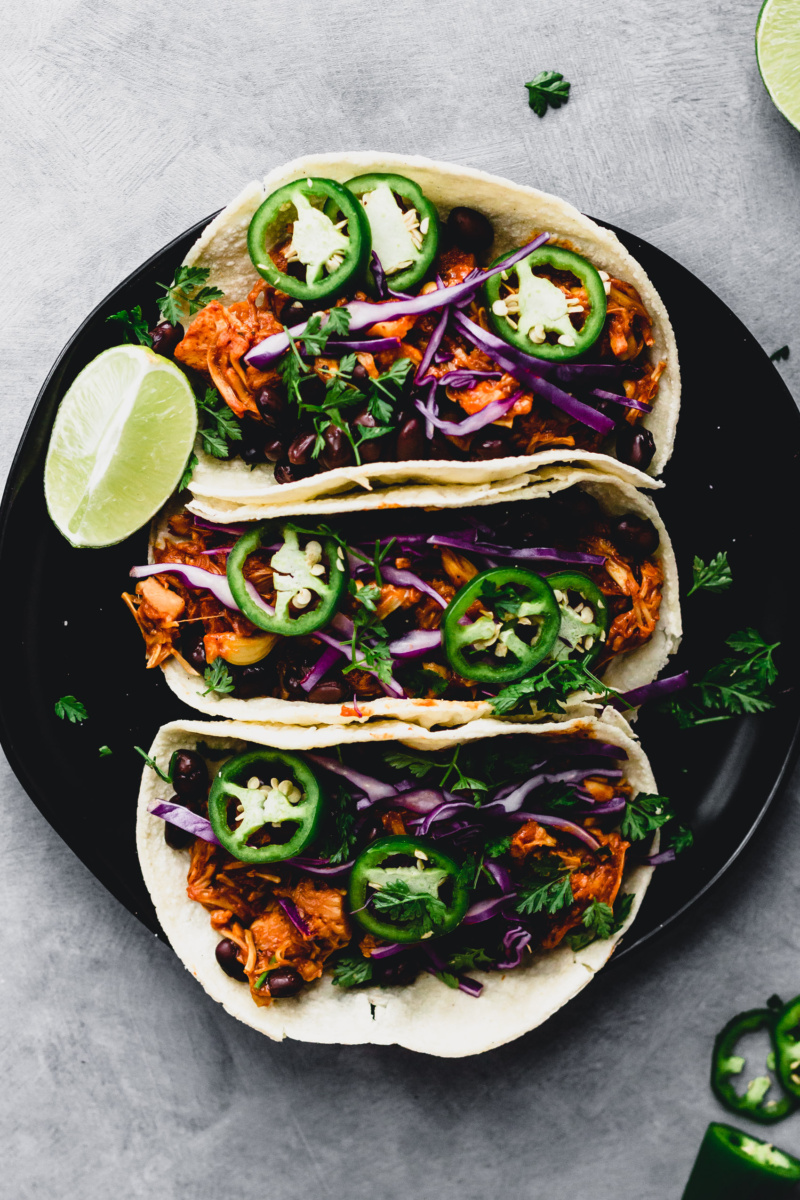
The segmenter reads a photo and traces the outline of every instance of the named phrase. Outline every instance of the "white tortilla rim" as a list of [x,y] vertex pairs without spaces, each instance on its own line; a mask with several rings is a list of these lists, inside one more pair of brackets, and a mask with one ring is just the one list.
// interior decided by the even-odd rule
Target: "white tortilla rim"
[[[654,523],[660,538],[656,559],[661,563],[664,579],[659,620],[652,638],[643,646],[616,657],[605,670],[603,680],[623,692],[652,683],[680,645],[682,630],[677,568],[672,542],[652,500],[622,480],[587,469],[577,470],[563,465],[549,469],[545,478],[537,478],[512,492],[493,492],[471,502],[485,507],[502,502],[543,498],[572,486],[582,485],[609,513],[634,512]],[[494,714],[490,700],[433,700],[387,697],[359,703],[360,717],[349,700],[340,706],[265,697],[246,700],[224,695],[202,694],[207,687],[200,675],[190,675],[176,659],[169,659],[162,667],[168,685],[184,704],[214,718],[314,726],[323,724],[344,725],[364,724],[373,720],[397,719],[429,728],[436,726],[453,727]],[[420,508],[415,491],[408,489],[406,503]],[[163,526],[163,522],[154,524],[154,537]],[[284,516],[283,512],[271,512],[270,516]]]
[[[144,769],[138,804],[137,845],[142,872],[161,925],[177,955],[206,991],[232,1016],[276,1041],[286,1038],[318,1043],[399,1045],[418,1052],[451,1059],[481,1053],[511,1041],[540,1025],[583,989],[608,959],[636,916],[653,872],[650,866],[638,866],[624,875],[621,890],[635,895],[630,916],[619,934],[574,953],[565,943],[555,950],[532,957],[528,964],[510,972],[472,972],[485,987],[479,1000],[451,989],[427,974],[407,988],[345,990],[333,986],[329,972],[297,997],[262,1008],[253,1003],[247,984],[230,979],[219,968],[213,955],[219,936],[211,927],[208,911],[185,895],[189,853],[171,849],[164,839],[163,822],[148,812],[148,805],[165,795],[165,786],[150,768]],[[553,738],[583,733],[626,749],[625,774],[636,790],[653,793],[657,790],[647,758],[627,723],[609,708],[600,720],[585,719],[521,729],[495,720],[481,720],[459,730],[426,731],[400,722],[385,722],[365,728],[318,729],[225,722],[177,721],[160,728],[149,754],[164,765],[174,749],[213,739],[238,751],[248,742],[295,750],[312,749],[348,743],[398,740],[415,749],[440,749],[470,740],[526,732]]]
[[637,486],[653,486],[653,478],[662,472],[672,452],[680,404],[680,377],[676,341],[665,306],[645,271],[610,230],[602,228],[559,197],[478,170],[419,157],[366,152],[303,156],[271,171],[262,184],[251,182],[205,229],[183,262],[210,268],[209,284],[221,288],[224,304],[243,299],[259,279],[247,252],[247,231],[251,217],[268,194],[296,178],[315,175],[342,181],[366,172],[395,172],[415,180],[444,216],[457,203],[477,208],[491,218],[495,231],[492,258],[523,243],[534,229],[544,229],[568,240],[599,268],[636,286],[653,321],[652,361],[667,361],[653,412],[646,414],[641,423],[653,433],[657,450],[647,473],[632,470],[608,455],[561,448],[486,462],[462,463],[447,461],[372,464],[341,468],[288,484],[275,485],[273,466],[265,463],[251,468],[238,459],[219,460],[205,454],[198,438],[197,463],[189,487],[200,498],[250,506],[259,503],[282,506],[287,513],[315,499],[358,489],[367,494],[388,484],[436,482],[478,484],[511,478],[552,461],[590,463],[612,473],[636,476]]

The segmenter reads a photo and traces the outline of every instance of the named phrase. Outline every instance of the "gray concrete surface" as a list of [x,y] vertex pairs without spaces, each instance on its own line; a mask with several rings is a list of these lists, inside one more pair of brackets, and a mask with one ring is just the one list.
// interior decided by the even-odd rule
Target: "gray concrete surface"
[[[797,395],[800,378],[800,240],[797,235],[800,136],[771,108],[752,54],[758,0],[536,0],[398,0],[389,6],[368,0],[29,0],[6,6],[3,16],[0,206],[3,216],[2,354],[3,473],[48,366],[77,323],[114,284],[173,236],[234,195],[242,183],[300,151],[380,147],[462,161],[561,193],[585,209],[643,235],[693,269],[742,317],[767,349],[794,342],[792,358],[780,368]],[[273,1045],[232,1021],[201,992],[176,960],[105,892],[50,830],[5,766],[1,776],[0,903],[0,1195],[15,1200],[253,1197],[399,1200],[403,1197],[677,1200],[706,1121],[719,1115],[706,1080],[710,1039],[729,1014],[775,991],[798,991],[797,854],[800,831],[796,778],[745,860],[702,912],[657,946],[606,974],[543,1030],[476,1061],[440,1062],[388,1049]],[[574,84],[570,104],[540,121],[527,107],[523,83],[542,68],[561,69]],[[776,1131],[778,1143],[800,1152],[800,1114]],[[4,703],[13,702],[13,680],[4,681]]]

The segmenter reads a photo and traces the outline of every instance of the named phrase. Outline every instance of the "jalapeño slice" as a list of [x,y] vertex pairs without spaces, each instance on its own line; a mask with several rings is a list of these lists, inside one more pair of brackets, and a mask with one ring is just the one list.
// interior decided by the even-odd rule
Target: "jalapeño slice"
[[720,1103],[731,1112],[765,1124],[781,1120],[795,1110],[797,1102],[791,1094],[784,1094],[778,1099],[766,1099],[771,1087],[771,1079],[766,1071],[748,1082],[744,1092],[739,1094],[733,1080],[742,1074],[745,1066],[745,1058],[736,1054],[737,1045],[746,1035],[766,1030],[772,1037],[777,1014],[767,1008],[750,1010],[733,1017],[715,1039],[712,1063],[711,1086]]
[[208,801],[209,819],[215,834],[226,850],[240,861],[251,863],[279,862],[299,854],[314,837],[320,819],[322,804],[320,787],[314,774],[305,762],[294,754],[268,749],[260,749],[235,756],[223,765],[213,780]]
[[[458,591],[445,611],[442,628],[445,652],[451,667],[465,679],[489,683],[507,683],[522,678],[541,662],[553,648],[561,626],[561,613],[549,581],[517,566],[488,570],[476,576]],[[467,614],[474,605],[480,606],[474,613]]]
[[548,575],[547,581],[553,590],[560,609],[561,621],[559,632],[551,652],[551,657],[556,660],[578,658],[587,665],[595,660],[602,648],[606,637],[609,623],[609,615],[607,602],[599,586],[588,576],[580,572],[568,570]]
[[800,1178],[800,1161],[792,1156],[733,1127],[722,1123],[711,1123],[706,1132],[683,1196],[681,1200],[766,1200],[796,1194],[796,1186]]
[[282,545],[272,554],[273,582],[276,592],[276,602],[273,610],[258,594],[254,586],[244,577],[244,567],[247,557],[262,547],[273,535],[276,526],[260,525],[240,537],[229,554],[227,561],[227,578],[234,599],[247,618],[260,628],[272,633],[289,637],[306,635],[328,624],[336,612],[345,588],[346,575],[344,554],[335,539],[323,536],[306,538],[304,546],[300,547],[298,531],[289,524],[281,529]]
[[[429,269],[437,253],[439,232],[438,214],[436,208],[425,196],[417,184],[403,176],[387,173],[370,173],[349,179],[345,186],[355,195],[364,207],[370,226],[372,248],[377,255],[392,290],[405,292],[420,283]],[[368,270],[367,279],[372,291],[376,290],[372,272]]]
[[[263,202],[252,218],[248,233],[248,249],[255,268],[277,290],[302,301],[332,299],[342,293],[348,285],[362,277],[370,259],[371,243],[369,224],[362,206],[345,187],[329,178],[299,179],[278,189]],[[292,225],[291,240],[286,252],[289,262],[298,264],[302,277],[279,270],[269,253],[286,242]]]
[[[603,281],[595,267],[587,260],[571,251],[554,245],[545,245],[509,268],[507,281],[500,272],[485,283],[487,314],[493,330],[507,342],[533,356],[561,362],[576,358],[590,348],[601,334],[606,317],[607,305]],[[580,281],[588,297],[589,312],[569,306],[565,295],[547,276],[535,273],[538,266],[572,274]],[[547,341],[547,334],[555,334],[557,341]],[[573,324],[572,315],[583,323],[579,326]],[[492,265],[500,264],[505,254]]]
[[373,841],[357,859],[352,870],[348,894],[351,916],[368,932],[392,942],[410,943],[450,933],[463,919],[469,904],[469,873],[430,841],[402,835],[393,835]]
[[795,1097],[800,1098],[800,995],[781,1009],[776,1018],[773,1035],[776,1055],[776,1070],[781,1083],[786,1090]]

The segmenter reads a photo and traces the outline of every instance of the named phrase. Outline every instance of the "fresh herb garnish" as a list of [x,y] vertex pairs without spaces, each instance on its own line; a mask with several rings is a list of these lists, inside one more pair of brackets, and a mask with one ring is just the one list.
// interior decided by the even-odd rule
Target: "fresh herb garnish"
[[208,686],[200,695],[206,695],[212,692],[219,694],[228,694],[234,691],[235,683],[227,664],[224,659],[218,657],[205,670],[203,675],[204,681]]
[[493,838],[487,840],[484,847],[484,852],[486,857],[493,859],[502,857],[509,852],[512,840],[510,835],[506,835]]
[[687,827],[679,824],[671,834],[669,839],[668,848],[675,852],[675,854],[679,854],[691,848],[694,843],[694,836],[691,830]]
[[322,314],[316,313],[310,318],[298,340],[302,342],[306,354],[316,356],[322,354],[329,338],[333,336],[344,337],[348,334],[350,325],[350,315],[346,308],[340,307],[332,307],[323,326]]
[[142,315],[141,306],[137,305],[129,310],[122,310],[107,317],[106,322],[118,322],[124,343],[138,343],[152,348],[152,339],[148,330],[148,323]]
[[396,769],[409,771],[414,777],[420,779],[425,778],[431,771],[442,772],[436,786],[443,789],[451,777],[455,774],[455,782],[449,784],[449,791],[467,790],[482,792],[488,791],[488,784],[483,780],[475,776],[465,774],[459,765],[459,756],[463,746],[456,746],[451,756],[443,761],[431,755],[407,751],[389,751],[385,756],[385,761]]
[[447,959],[448,965],[454,973],[478,969],[487,969],[493,966],[494,962],[483,947],[473,948],[466,947],[456,951]]
[[184,472],[179,482],[178,489],[180,492],[188,487],[192,477],[194,469],[198,464],[198,458],[193,451],[189,456]]
[[328,796],[328,823],[330,827],[330,836],[323,844],[320,854],[333,865],[338,865],[348,860],[357,839],[355,805],[349,789],[345,785],[341,785]]
[[501,690],[491,702],[494,712],[498,715],[510,712],[524,700],[533,700],[541,711],[553,712],[565,703],[569,695],[577,691],[586,690],[599,699],[609,699],[619,694],[615,689],[606,687],[584,664],[567,660],[554,662],[542,672],[513,684]]
[[593,899],[584,912],[582,919],[584,929],[570,936],[568,940],[573,951],[582,950],[599,938],[605,939],[619,933],[629,918],[635,897],[630,893],[618,897],[613,909],[606,903]]
[[727,552],[721,551],[707,564],[696,555],[693,561],[693,586],[686,595],[691,596],[694,592],[701,589],[716,593],[726,591],[732,585],[732,572],[728,561]]
[[342,955],[334,964],[332,981],[334,985],[345,988],[356,987],[372,981],[374,972],[373,965],[370,960],[358,955]]
[[160,283],[156,286],[164,289],[164,297],[159,302],[159,307],[162,318],[174,325],[179,324],[183,319],[184,311],[188,309],[188,316],[193,315],[212,301],[220,299],[224,294],[219,288],[204,286],[210,274],[210,268],[182,266],[176,270],[173,284],[167,285]]
[[159,777],[163,781],[168,784],[172,783],[171,776],[160,767],[155,760],[150,756],[139,746],[133,746],[137,753],[139,753],[146,763]]
[[109,746],[105,745],[99,747],[99,757],[103,758],[112,755],[113,752]]
[[770,361],[783,361],[788,359],[790,355],[790,349],[788,345],[784,345],[769,355]]
[[631,842],[642,840],[674,818],[674,814],[669,800],[665,797],[653,794],[638,793],[633,799],[626,801],[626,809],[620,824],[621,836]]
[[233,451],[229,443],[242,440],[241,425],[231,410],[215,388],[208,386],[202,399],[197,397],[197,405],[200,413],[206,415],[210,423],[200,430],[204,452],[212,456],[223,459],[228,459]]
[[255,985],[256,989],[262,988],[267,979],[268,971],[265,970],[255,981]]
[[426,893],[413,892],[405,880],[391,880],[372,895],[371,902],[375,910],[388,915],[393,922],[415,922],[419,924],[421,935],[430,932],[446,917],[446,907],[443,901],[437,897]]
[[449,687],[447,678],[437,672],[425,667],[416,667],[407,670],[402,677],[406,686],[406,690],[411,694],[423,697],[428,693],[432,693],[433,697],[438,699]]
[[572,904],[574,900],[571,884],[571,875],[569,871],[564,870],[559,860],[543,859],[535,867],[540,880],[519,888],[516,908],[520,914],[531,915],[541,912],[545,912],[551,915]]
[[682,729],[728,719],[740,715],[766,711],[774,707],[774,702],[767,693],[777,678],[778,673],[772,656],[781,643],[768,643],[754,628],[747,628],[728,637],[725,644],[735,651],[709,670],[678,697],[665,701],[662,707],[673,715]]
[[87,719],[87,711],[84,704],[71,695],[67,695],[62,697],[55,702],[54,708],[55,714],[58,718],[67,720],[72,723],[80,723]]
[[555,71],[542,71],[531,81],[525,84],[529,94],[528,101],[531,108],[539,117],[543,117],[548,107],[559,108],[568,101],[571,84],[565,80],[563,74]]

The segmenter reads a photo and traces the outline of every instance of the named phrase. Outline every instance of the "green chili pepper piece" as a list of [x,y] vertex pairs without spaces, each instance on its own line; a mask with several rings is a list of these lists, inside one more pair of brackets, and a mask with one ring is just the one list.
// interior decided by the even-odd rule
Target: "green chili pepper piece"
[[[243,572],[246,559],[275,534],[275,526],[260,525],[239,538],[227,558],[227,578],[233,597],[245,616],[261,629],[283,636],[304,636],[327,625],[336,612],[346,586],[346,562],[339,543],[331,537],[307,538],[304,547],[300,547],[298,533],[291,524],[284,526],[279,533],[284,543],[272,556],[271,562],[276,593],[274,612],[270,613],[266,604],[255,599]],[[325,574],[319,574],[313,569],[321,564],[325,569]],[[319,557],[312,543],[316,541],[320,549]],[[298,600],[307,598],[307,604],[298,605]],[[294,612],[289,611],[293,601]],[[319,601],[312,607],[316,596]]]
[[[330,179],[313,178],[299,180],[283,186],[266,199],[253,216],[248,230],[248,249],[255,268],[276,289],[300,301],[332,299],[341,294],[349,284],[362,277],[370,261],[371,241],[369,222],[362,206],[346,187]],[[289,225],[293,225],[291,246],[292,258],[304,270],[305,280],[279,270],[270,256],[270,251],[285,242],[289,234]]]
[[[240,861],[251,863],[279,862],[299,854],[314,837],[321,817],[322,803],[321,791],[316,777],[304,760],[294,754],[268,749],[261,749],[236,756],[223,765],[213,780],[208,803],[209,819],[215,834],[226,850]],[[297,827],[286,840],[270,840],[267,844],[254,845],[249,841],[264,828],[272,839],[279,836],[283,824]],[[258,786],[250,786],[255,779]],[[271,786],[274,779],[279,786]]]
[[[349,909],[354,920],[370,933],[393,942],[410,943],[419,941],[426,937],[439,937],[452,931],[461,921],[468,908],[470,896],[469,882],[470,874],[429,840],[395,835],[373,841],[356,860],[351,875],[349,889]],[[398,915],[393,917],[390,909],[376,911],[374,897],[390,884],[400,884],[408,897],[404,914],[402,898],[395,907]],[[425,903],[428,896],[433,903]]]
[[776,1070],[781,1083],[786,1090],[795,1097],[800,1098],[800,996],[792,1000],[780,1010],[775,1021],[773,1036],[776,1058]]
[[[589,576],[577,571],[563,571],[548,576],[547,581],[554,592],[567,596],[567,604],[558,600],[561,617],[561,623],[558,636],[550,655],[555,660],[578,659],[587,666],[596,659],[603,647],[609,626],[609,614],[607,602],[600,588]],[[575,611],[581,605],[587,605],[592,613],[592,621],[583,622]],[[575,653],[580,639],[592,637],[593,641],[591,647],[582,653]]]
[[[562,247],[548,245],[540,248],[508,270],[508,280],[503,280],[503,272],[491,277],[484,286],[488,319],[493,330],[504,340],[531,355],[549,360],[563,362],[579,357],[591,347],[601,334],[606,319],[607,305],[604,283],[595,267],[583,257]],[[544,266],[568,273],[578,278],[587,294],[590,311],[575,315],[584,319],[580,329],[572,323],[566,298],[559,288],[546,276],[536,274],[535,268]],[[515,311],[505,313],[506,301],[501,295],[504,284],[511,283],[515,276],[518,289],[515,298]],[[558,339],[554,343],[533,339],[545,337],[547,333],[554,333]],[[493,265],[498,265],[507,254],[497,259]]]
[[712,1061],[711,1086],[720,1103],[732,1113],[744,1115],[765,1125],[782,1119],[795,1110],[796,1102],[792,1094],[785,1094],[776,1099],[766,1099],[771,1086],[770,1078],[766,1070],[749,1082],[743,1094],[738,1093],[733,1080],[742,1074],[746,1061],[735,1053],[738,1043],[746,1034],[768,1030],[773,1037],[777,1014],[769,1009],[755,1009],[740,1014],[731,1019],[716,1038]]
[[[456,593],[445,612],[442,625],[445,653],[452,668],[465,679],[489,683],[506,683],[522,678],[544,659],[554,646],[561,624],[561,614],[552,589],[544,578],[518,567],[489,569],[473,578]],[[462,624],[462,619],[477,601],[486,614]],[[503,655],[496,654],[498,645],[506,648]]]
[[771,1200],[794,1193],[795,1185],[800,1179],[800,1160],[731,1126],[714,1122],[708,1127],[681,1200]]

